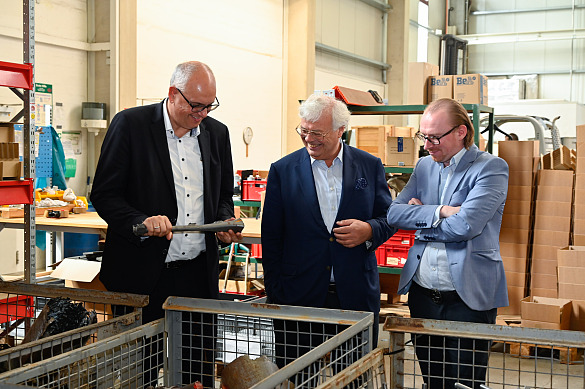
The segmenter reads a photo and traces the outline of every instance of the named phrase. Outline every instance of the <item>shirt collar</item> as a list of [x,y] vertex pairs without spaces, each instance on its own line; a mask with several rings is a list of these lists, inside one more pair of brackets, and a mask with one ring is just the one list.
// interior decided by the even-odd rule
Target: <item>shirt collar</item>
[[[342,164],[343,160],[343,152],[344,148],[341,139],[340,140],[341,146],[338,154],[334,160],[332,166],[334,165],[336,160],[339,159],[339,160]],[[310,156],[311,161],[311,165],[313,165],[314,162],[319,161]]]
[[[462,149],[451,158],[450,163],[448,167],[454,166],[458,166],[457,165],[464,155],[466,152],[467,150],[464,146]],[[441,168],[445,168],[442,162],[437,162],[440,166]]]
[[[171,124],[167,106],[168,98],[165,98],[163,105],[163,115],[165,127],[165,132],[168,138],[175,139],[179,139],[175,134]],[[197,137],[200,133],[200,127],[198,126],[192,130],[184,136],[193,137]]]

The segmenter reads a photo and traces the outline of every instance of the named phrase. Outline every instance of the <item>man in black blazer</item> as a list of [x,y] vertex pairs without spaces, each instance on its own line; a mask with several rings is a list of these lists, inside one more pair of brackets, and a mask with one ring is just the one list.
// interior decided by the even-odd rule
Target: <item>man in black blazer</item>
[[[128,109],[120,112],[113,118],[103,143],[90,199],[98,213],[107,223],[108,227],[101,268],[100,279],[109,291],[145,294],[149,295],[149,305],[143,309],[143,323],[164,317],[163,303],[169,295],[204,298],[218,298],[218,238],[226,243],[241,239],[241,233],[228,232],[212,233],[172,234],[171,226],[193,223],[202,224],[233,218],[233,170],[229,132],[224,124],[207,115],[219,106],[214,75],[208,66],[199,62],[187,62],[178,65],[172,75],[167,98],[161,103]],[[133,236],[132,226],[143,222],[149,231],[144,237]]]

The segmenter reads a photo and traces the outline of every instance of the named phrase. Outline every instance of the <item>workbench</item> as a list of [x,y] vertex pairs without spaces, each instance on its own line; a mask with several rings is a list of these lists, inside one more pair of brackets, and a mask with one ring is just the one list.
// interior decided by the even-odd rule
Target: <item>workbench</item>
[[[55,255],[53,259],[57,261],[63,259],[63,232],[75,233],[96,234],[105,235],[107,228],[107,223],[95,212],[89,212],[80,214],[71,214],[66,218],[49,218],[41,216],[36,217],[36,229],[56,233],[55,242]],[[261,244],[260,235],[260,220],[253,218],[244,218],[245,227],[242,233],[244,237],[242,243],[250,244],[254,243]],[[0,232],[5,228],[24,229],[25,225],[24,218],[0,218]]]

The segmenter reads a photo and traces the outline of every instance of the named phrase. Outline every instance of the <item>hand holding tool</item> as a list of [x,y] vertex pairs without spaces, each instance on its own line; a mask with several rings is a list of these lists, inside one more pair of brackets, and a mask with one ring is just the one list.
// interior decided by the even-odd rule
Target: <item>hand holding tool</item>
[[[237,233],[243,230],[245,225],[241,219],[234,219],[236,220],[223,221],[219,221],[212,223],[198,225],[194,223],[180,226],[172,226],[172,232],[226,232],[231,230]],[[147,227],[143,223],[132,226],[134,235],[139,236],[145,235],[148,231]]]

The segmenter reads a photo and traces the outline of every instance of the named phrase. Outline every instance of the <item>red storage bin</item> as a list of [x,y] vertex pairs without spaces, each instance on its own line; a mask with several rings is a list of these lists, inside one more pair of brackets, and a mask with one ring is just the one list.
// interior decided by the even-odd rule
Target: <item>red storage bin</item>
[[265,191],[267,182],[266,180],[242,180],[242,201],[260,201],[261,199],[260,192]]
[[403,267],[408,255],[408,251],[414,243],[415,230],[398,230],[393,236],[376,250],[376,257],[379,266],[390,267]]
[[262,245],[260,244],[251,244],[251,257],[258,258],[262,259]]

